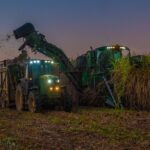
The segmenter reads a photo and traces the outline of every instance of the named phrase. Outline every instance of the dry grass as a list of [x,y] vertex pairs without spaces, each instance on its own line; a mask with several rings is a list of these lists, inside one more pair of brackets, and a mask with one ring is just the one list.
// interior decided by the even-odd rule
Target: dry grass
[[49,149],[80,150],[84,149],[88,150],[109,149],[113,150],[114,149],[149,149],[150,143],[149,144],[150,136],[150,112],[144,112],[128,111],[107,109],[89,108],[81,108],[77,113],[73,113],[57,112],[55,111],[42,113],[32,114],[28,112],[19,112],[12,110],[0,110],[0,149],[4,150],[15,149],[13,150],[20,149],[41,149]]

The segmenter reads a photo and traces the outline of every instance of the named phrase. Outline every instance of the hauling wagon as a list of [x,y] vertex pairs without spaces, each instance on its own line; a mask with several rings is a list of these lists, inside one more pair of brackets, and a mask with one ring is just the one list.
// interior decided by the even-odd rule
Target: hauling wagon
[[0,64],[0,104],[2,108],[6,107],[10,107],[10,106],[14,105],[14,104],[15,98],[14,100],[15,94],[15,80],[13,74],[11,74],[11,69],[9,69],[11,65],[9,64],[11,64],[11,60],[3,60],[5,61],[1,61]]

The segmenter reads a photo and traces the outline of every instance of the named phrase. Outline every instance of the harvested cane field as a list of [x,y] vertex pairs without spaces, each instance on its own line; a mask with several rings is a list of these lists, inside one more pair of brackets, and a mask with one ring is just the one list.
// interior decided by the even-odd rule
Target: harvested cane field
[[28,112],[18,112],[14,110],[8,109],[4,110],[0,110],[0,149],[5,150],[13,150],[28,149],[36,150],[40,149],[47,150],[45,149],[70,150],[85,150],[118,149],[125,149],[146,150],[150,149],[150,113],[143,111],[119,110],[112,109],[90,108],[81,108],[75,113],[67,113],[60,111],[53,111],[33,114]]

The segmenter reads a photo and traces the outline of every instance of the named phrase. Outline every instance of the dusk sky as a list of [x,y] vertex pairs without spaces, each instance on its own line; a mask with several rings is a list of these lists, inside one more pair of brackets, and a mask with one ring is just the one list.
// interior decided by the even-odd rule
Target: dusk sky
[[46,35],[47,40],[52,43],[63,49],[69,57],[75,57],[89,50],[89,47],[92,46],[95,48],[105,45],[116,44],[116,43],[128,46],[131,50],[138,54],[145,53],[150,53],[150,0],[0,0],[0,51],[0,60],[9,57],[9,58],[13,57],[18,53],[17,49],[21,43],[21,41],[17,41],[14,39],[8,42],[4,42],[5,36],[10,33],[16,28],[27,22],[33,23],[37,30]]

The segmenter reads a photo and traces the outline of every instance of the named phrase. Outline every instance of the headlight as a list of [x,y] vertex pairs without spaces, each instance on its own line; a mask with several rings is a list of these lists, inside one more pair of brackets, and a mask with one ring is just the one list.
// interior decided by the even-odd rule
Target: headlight
[[30,64],[33,64],[33,61],[30,61]]
[[40,60],[37,60],[38,65],[40,62]]
[[126,47],[120,47],[120,49],[125,50],[126,50]]
[[50,80],[49,78],[48,83],[51,84],[52,82],[51,78]]
[[53,91],[53,87],[48,88],[51,90],[49,91]]
[[59,83],[60,83],[60,80],[58,78],[56,82]]
[[49,89],[52,93],[52,91],[57,92],[61,91],[60,90],[60,87],[58,86],[54,87],[49,87]]
[[59,91],[60,89],[59,85],[58,87],[57,85],[55,88],[56,91]]
[[54,61],[51,61],[51,64],[54,64]]

